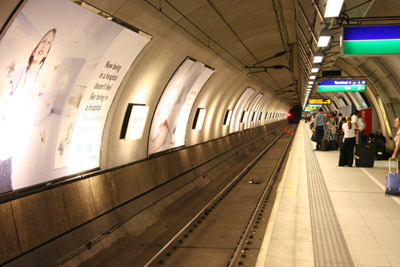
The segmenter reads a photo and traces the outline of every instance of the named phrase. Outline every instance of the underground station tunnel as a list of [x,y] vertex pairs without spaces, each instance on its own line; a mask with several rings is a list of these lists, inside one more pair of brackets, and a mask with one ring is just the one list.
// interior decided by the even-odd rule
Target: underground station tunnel
[[400,198],[400,176],[397,172],[400,135],[400,1],[396,0],[100,0],[0,0],[0,266],[344,266],[400,266]]

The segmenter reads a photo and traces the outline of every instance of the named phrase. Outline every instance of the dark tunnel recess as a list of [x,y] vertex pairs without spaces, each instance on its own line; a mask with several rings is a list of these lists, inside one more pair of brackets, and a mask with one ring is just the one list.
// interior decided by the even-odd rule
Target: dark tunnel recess
[[301,118],[302,110],[300,106],[298,105],[296,105],[288,112],[287,117],[289,123],[294,124],[298,124]]

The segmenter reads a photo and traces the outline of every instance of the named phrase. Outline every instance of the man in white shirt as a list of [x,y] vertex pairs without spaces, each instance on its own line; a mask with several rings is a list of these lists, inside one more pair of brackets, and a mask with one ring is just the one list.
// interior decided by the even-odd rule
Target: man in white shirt
[[[358,126],[359,113],[360,112],[357,111],[353,112],[353,113],[351,117],[351,123],[353,123],[354,124],[357,131],[358,131],[359,127]],[[358,133],[356,136],[356,144],[360,143],[359,142]]]
[[358,135],[359,143],[361,143],[365,141],[364,139],[365,139],[364,129],[366,128],[366,123],[363,117],[359,117],[357,121],[358,129]]

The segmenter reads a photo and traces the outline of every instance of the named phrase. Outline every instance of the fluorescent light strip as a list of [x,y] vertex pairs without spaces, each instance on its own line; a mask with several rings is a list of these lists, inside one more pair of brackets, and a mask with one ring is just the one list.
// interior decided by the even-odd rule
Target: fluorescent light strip
[[328,0],[326,6],[324,17],[326,18],[331,17],[338,17],[342,8],[342,7],[344,0]]
[[319,69],[318,67],[315,67],[311,69],[311,73],[318,73]]
[[321,63],[323,59],[323,56],[315,56],[313,60],[313,63]]
[[331,36],[320,36],[317,44],[317,47],[327,47],[331,38]]

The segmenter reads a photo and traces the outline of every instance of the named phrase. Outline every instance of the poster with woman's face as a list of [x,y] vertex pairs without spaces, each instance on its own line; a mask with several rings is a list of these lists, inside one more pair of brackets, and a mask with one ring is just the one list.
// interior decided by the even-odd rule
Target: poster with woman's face
[[169,81],[158,103],[153,119],[150,131],[148,153],[151,154],[184,145],[187,125],[190,113],[195,100],[199,92],[210,77],[215,71],[194,60],[187,58],[180,66]]
[[0,173],[0,188],[0,193],[13,190],[99,167],[101,142],[106,117],[115,94],[128,69],[149,39],[102,17],[68,0],[28,0],[23,6],[10,24],[0,40]]

